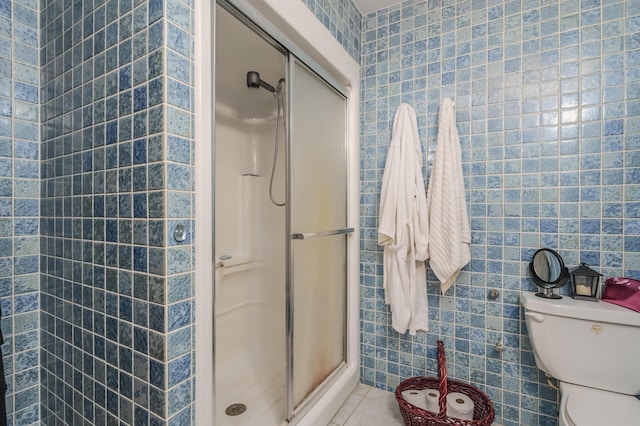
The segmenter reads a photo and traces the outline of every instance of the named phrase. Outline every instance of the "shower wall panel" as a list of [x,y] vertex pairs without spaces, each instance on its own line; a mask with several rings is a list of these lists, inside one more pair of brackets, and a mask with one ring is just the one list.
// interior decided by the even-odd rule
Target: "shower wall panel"
[[[193,319],[193,169],[193,51],[192,4],[178,0],[156,1],[113,0],[90,2],[48,2],[41,13],[42,106],[41,295],[41,411],[43,424],[169,424],[190,424],[192,415],[193,359],[192,337]],[[186,227],[185,239],[173,237],[178,225]]]
[[38,130],[39,118],[38,17],[39,7],[38,2],[3,0],[0,4],[0,304],[2,311],[3,354],[8,393],[6,398],[9,425],[28,425],[37,423],[39,419],[39,330],[39,219],[39,137]]
[[[285,246],[284,207],[277,207],[269,200],[269,186],[274,150],[276,124],[274,111],[258,111],[263,115],[255,118],[238,118],[242,111],[230,110],[225,99],[219,97],[216,118],[215,149],[216,160],[215,173],[215,249],[216,259],[224,259],[224,266],[216,269],[215,281],[216,299],[215,313],[216,329],[216,425],[230,421],[224,409],[232,403],[247,403],[248,411],[234,420],[239,424],[279,424],[285,417],[284,397],[285,385]],[[273,187],[274,200],[284,202],[284,141],[281,133]],[[245,96],[249,99],[270,94],[246,88],[243,84],[238,87],[236,96]],[[222,66],[221,73],[233,71]]]
[[[227,224],[216,229],[216,254],[249,257],[274,255],[269,253],[272,240],[278,231],[267,228],[276,222],[284,234],[282,210],[269,201],[269,186],[274,152],[275,118],[252,120],[229,119],[218,114],[216,124],[216,206],[216,223]],[[285,201],[284,182],[284,146],[283,135],[281,131],[273,185],[274,200],[280,203]],[[248,95],[252,96],[252,91],[248,91]]]

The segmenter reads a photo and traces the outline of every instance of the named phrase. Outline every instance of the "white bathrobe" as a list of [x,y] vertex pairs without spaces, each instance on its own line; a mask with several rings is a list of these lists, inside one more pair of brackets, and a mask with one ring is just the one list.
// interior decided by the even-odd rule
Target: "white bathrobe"
[[382,183],[379,218],[378,243],[384,247],[383,277],[386,303],[390,305],[392,313],[392,327],[402,335],[408,330],[411,335],[415,335],[417,330],[428,331],[428,311],[426,287],[426,267],[428,230],[426,194],[422,172],[423,162],[415,112],[411,106],[402,103],[398,108],[395,116],[392,139],[388,149]]
[[440,281],[441,290],[443,294],[453,285],[460,271],[470,260],[470,250],[471,234],[467,212],[459,138],[456,127],[454,106],[451,99],[447,98],[442,101],[439,116],[439,125],[436,151],[428,186],[427,201],[429,213],[429,241],[428,254],[431,268]]

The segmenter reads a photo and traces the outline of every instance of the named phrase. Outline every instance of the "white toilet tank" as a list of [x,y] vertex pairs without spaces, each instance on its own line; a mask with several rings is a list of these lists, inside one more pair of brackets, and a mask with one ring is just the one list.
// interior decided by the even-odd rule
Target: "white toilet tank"
[[563,382],[631,395],[640,395],[640,313],[605,302],[578,301],[566,296],[561,299],[546,299],[535,296],[533,292],[521,292],[521,302],[524,307],[527,329],[538,367],[550,375]]

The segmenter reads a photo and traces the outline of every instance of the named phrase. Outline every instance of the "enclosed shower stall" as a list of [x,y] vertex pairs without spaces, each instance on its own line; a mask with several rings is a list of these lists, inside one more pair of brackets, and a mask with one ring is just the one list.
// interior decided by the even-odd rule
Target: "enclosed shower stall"
[[357,245],[354,234],[353,198],[356,188],[350,183],[354,153],[349,143],[349,92],[332,75],[303,53],[291,42],[243,2],[218,2],[215,7],[215,29],[213,87],[212,195],[213,267],[213,359],[214,383],[212,401],[216,425],[274,425],[302,423],[315,407],[350,391],[357,380],[357,335],[350,326],[357,320],[357,282],[353,282]]

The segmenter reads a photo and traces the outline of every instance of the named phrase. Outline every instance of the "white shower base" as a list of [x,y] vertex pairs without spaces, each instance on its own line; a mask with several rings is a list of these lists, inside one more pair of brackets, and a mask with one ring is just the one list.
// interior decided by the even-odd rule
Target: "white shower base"
[[[223,367],[216,370],[217,393],[216,398],[216,425],[221,426],[274,426],[282,424],[286,411],[285,388],[285,345],[283,329],[285,320],[283,307],[259,302],[250,302],[229,309],[216,315],[218,335],[216,339],[216,365]],[[235,403],[246,404],[247,409],[243,414],[236,416],[228,416],[225,412],[226,407]]]

